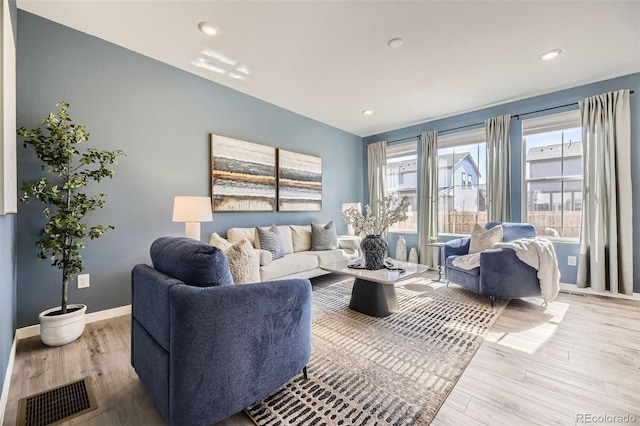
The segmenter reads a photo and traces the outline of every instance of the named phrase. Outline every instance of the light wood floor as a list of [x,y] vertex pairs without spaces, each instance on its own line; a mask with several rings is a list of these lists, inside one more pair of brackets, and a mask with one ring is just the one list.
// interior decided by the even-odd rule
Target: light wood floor
[[[640,424],[640,303],[633,301],[578,295],[562,294],[546,308],[538,299],[511,301],[433,421],[432,425],[575,425],[588,423],[583,415],[633,415],[636,424]],[[97,425],[166,425],[151,402],[130,365],[130,316],[124,316],[87,325],[84,336],[74,343],[58,348],[46,348],[37,337],[23,340],[18,343],[4,425],[15,425],[18,399],[87,376],[91,377],[100,408],[67,423]],[[216,426],[253,425],[250,419],[241,413],[220,422]]]

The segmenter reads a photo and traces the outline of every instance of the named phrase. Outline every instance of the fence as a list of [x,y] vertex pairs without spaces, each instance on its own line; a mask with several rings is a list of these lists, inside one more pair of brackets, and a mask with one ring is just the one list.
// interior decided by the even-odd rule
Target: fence
[[[536,228],[537,235],[541,236],[571,238],[579,238],[581,215],[581,211],[564,211],[564,225],[563,222],[563,213],[558,211],[542,211],[538,212],[528,212],[527,222],[533,224]],[[484,211],[480,212],[439,212],[438,233],[463,234],[471,234],[474,226],[477,223],[484,225],[487,221],[487,212]],[[390,230],[403,231],[417,230],[417,212],[408,212],[408,220],[398,223],[391,227]]]
[[487,212],[439,212],[438,223],[439,233],[466,234],[471,234],[474,226],[477,222],[483,225],[487,222]]
[[[564,211],[564,213],[557,211],[542,211],[538,212],[528,212],[527,222],[533,224],[536,228],[537,235],[541,236],[571,238],[579,238],[581,215],[581,211]],[[487,212],[439,212],[439,233],[466,234],[471,234],[474,226],[477,223],[484,225],[487,221]]]

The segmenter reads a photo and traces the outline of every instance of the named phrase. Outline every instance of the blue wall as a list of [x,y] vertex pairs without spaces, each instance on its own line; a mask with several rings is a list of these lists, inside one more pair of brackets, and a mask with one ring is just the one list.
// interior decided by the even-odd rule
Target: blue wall
[[[0,215],[0,388],[4,382],[16,327],[16,270],[17,266],[16,253],[16,215]],[[9,1],[9,11],[14,33],[14,40],[16,39],[17,15],[17,10],[15,1]]]
[[[640,224],[640,194],[638,187],[640,183],[640,144],[638,140],[640,136],[640,73],[625,76],[501,105],[392,131],[364,138],[364,145],[383,140],[389,141],[416,136],[425,131],[436,130],[440,131],[483,122],[488,118],[506,114],[514,115],[577,102],[586,97],[617,90],[626,89],[635,90],[635,94],[631,96],[632,180],[635,187],[633,193],[633,214],[634,224]],[[521,204],[522,160],[522,129],[520,121],[512,119],[510,132],[512,165],[512,221],[523,221]],[[577,256],[579,249],[577,244],[565,243],[554,244],[558,256],[562,283],[576,283],[577,267],[567,265],[567,256]],[[633,229],[634,253],[634,264],[640,264],[640,225]],[[529,115],[522,118],[531,118],[578,108],[577,104],[565,108]],[[408,246],[417,246],[417,235],[404,235]],[[634,292],[640,292],[640,273],[634,272]],[[397,236],[390,234],[390,246],[394,253]],[[363,177],[367,177],[366,162],[365,161]],[[482,124],[464,130],[482,127]],[[368,193],[365,187],[365,204]]]
[[16,215],[0,215],[0,391],[4,380],[12,346],[16,327],[16,241]]
[[[202,239],[206,241],[212,232],[226,233],[228,227],[335,221],[340,233],[347,231],[338,214],[342,203],[362,199],[362,139],[356,136],[317,122],[127,50],[20,10],[18,18],[18,125],[30,128],[38,125],[43,116],[54,110],[57,101],[65,100],[71,103],[70,114],[75,122],[86,125],[91,134],[90,143],[105,149],[123,149],[127,154],[116,167],[115,179],[101,184],[100,190],[108,194],[106,207],[93,216],[96,223],[111,223],[117,228],[98,240],[89,241],[83,253],[86,271],[91,274],[91,288],[78,290],[74,282],[70,289],[69,301],[87,304],[90,312],[130,304],[130,270],[136,263],[149,262],[148,250],[152,240],[163,235],[183,235],[184,224],[171,222],[173,196],[178,195],[208,195],[210,190],[209,155],[209,132],[323,157],[323,211],[310,213],[214,213],[213,222],[202,224]],[[18,326],[36,324],[39,311],[59,304],[59,272],[50,267],[47,261],[37,261],[34,242],[43,223],[42,206],[34,202],[19,205],[18,224]],[[39,177],[39,167],[30,151],[18,148],[19,182]]]

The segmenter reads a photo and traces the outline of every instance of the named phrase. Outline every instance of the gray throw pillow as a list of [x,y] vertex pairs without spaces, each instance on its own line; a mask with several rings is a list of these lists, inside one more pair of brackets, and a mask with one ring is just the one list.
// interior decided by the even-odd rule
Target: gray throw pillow
[[332,250],[338,248],[337,239],[337,235],[334,223],[331,221],[325,225],[311,223],[312,235],[312,250],[316,251],[325,250]]
[[268,228],[255,227],[258,235],[260,249],[271,252],[273,261],[274,260],[284,257],[285,253],[282,237],[276,225],[275,224]]

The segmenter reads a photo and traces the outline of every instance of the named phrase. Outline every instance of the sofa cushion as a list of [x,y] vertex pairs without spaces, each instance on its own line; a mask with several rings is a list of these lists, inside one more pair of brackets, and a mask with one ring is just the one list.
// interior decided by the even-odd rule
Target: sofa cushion
[[479,224],[476,224],[473,229],[470,242],[469,250],[469,254],[475,253],[490,249],[497,243],[502,241],[503,235],[502,227],[499,225],[487,230]]
[[334,223],[335,222],[331,221],[325,225],[321,225],[314,223],[311,224],[312,234],[312,250],[333,250],[338,248],[337,239],[337,235]]
[[274,260],[282,258],[285,254],[282,236],[276,225],[273,225],[269,228],[256,227],[259,242],[257,248],[271,252],[273,259]]
[[351,259],[344,250],[338,249],[333,250],[313,251],[307,253],[317,256],[319,265],[321,266],[326,264],[339,262]]
[[292,241],[292,233],[291,229],[289,225],[282,225],[277,227],[281,235],[285,254],[290,254],[294,252]]
[[150,254],[155,269],[165,274],[178,279],[189,285],[202,287],[232,285],[233,281],[226,256],[222,250],[218,248],[194,239],[182,237],[162,237],[155,240],[151,245]]
[[312,247],[312,234],[311,225],[290,225],[292,240],[293,252],[311,251]]
[[517,239],[524,238],[534,238],[536,235],[536,228],[532,224],[526,223],[502,222],[488,222],[485,226],[486,229],[490,229],[495,227],[499,225],[503,227],[503,242],[509,242]]
[[260,265],[258,253],[247,239],[243,239],[242,241],[231,246],[225,251],[229,264],[231,273],[235,284],[255,283],[260,282]]
[[227,238],[230,243],[234,244],[239,242],[246,238],[255,248],[259,248],[257,245],[257,236],[256,231],[254,226],[250,228],[230,228],[227,232]]
[[289,254],[279,259],[275,259],[270,265],[260,267],[261,281],[267,281],[284,276],[312,270],[318,268],[319,264],[318,257],[307,252],[297,253]]

